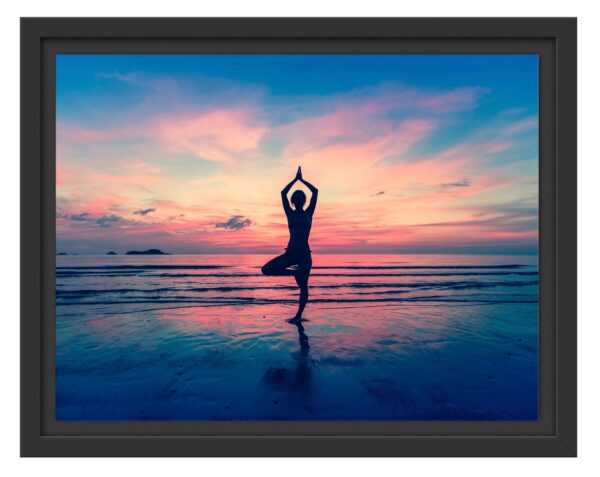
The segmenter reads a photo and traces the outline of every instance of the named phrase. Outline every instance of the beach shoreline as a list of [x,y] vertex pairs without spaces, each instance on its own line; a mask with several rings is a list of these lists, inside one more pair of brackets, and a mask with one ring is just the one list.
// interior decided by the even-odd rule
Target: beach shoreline
[[60,256],[57,265],[57,318],[56,391],[58,420],[498,420],[532,420],[537,418],[538,329],[537,257],[459,256],[317,256],[310,282],[311,297],[301,324],[291,323],[298,295],[292,279],[260,276],[261,256],[167,256],[155,257],[91,256]]

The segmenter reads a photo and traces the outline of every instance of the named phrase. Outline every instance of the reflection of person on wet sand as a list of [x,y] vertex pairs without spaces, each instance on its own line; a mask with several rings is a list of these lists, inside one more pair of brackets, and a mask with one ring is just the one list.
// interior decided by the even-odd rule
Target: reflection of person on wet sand
[[[285,253],[271,260],[262,267],[262,273],[268,276],[294,276],[300,290],[298,311],[292,322],[301,320],[303,311],[308,300],[308,281],[312,265],[311,253],[308,242],[312,223],[312,218],[316,207],[318,192],[317,188],[303,178],[300,166],[295,177],[281,192],[282,203],[287,218],[290,237]],[[291,197],[292,208],[288,199],[287,195],[297,181],[306,185],[311,192],[311,198],[308,206],[305,211],[303,207],[306,202],[306,196],[302,190],[296,190]]]
[[306,388],[310,382],[311,372],[309,362],[309,351],[310,349],[308,337],[305,332],[301,319],[291,321],[297,326],[300,349],[296,371],[296,375],[295,380],[297,385],[302,388]]
[[292,368],[278,367],[269,368],[265,373],[263,380],[270,390],[285,394],[278,396],[278,399],[285,396],[286,401],[286,405],[296,407],[304,412],[312,413],[311,397],[312,393],[311,388],[311,371],[309,339],[305,332],[301,319],[295,319],[290,322],[295,325],[298,331],[298,337],[300,349],[296,357],[296,366]]
[[300,347],[301,355],[304,356],[308,356],[309,348],[310,348],[309,343],[308,337],[305,333],[304,327],[303,326],[301,320],[294,321],[294,323],[297,327]]

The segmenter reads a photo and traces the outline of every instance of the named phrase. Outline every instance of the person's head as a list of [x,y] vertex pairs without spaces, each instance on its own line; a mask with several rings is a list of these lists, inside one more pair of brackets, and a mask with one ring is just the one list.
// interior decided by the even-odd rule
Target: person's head
[[291,202],[296,210],[303,210],[303,207],[306,201],[306,196],[304,192],[300,190],[296,190],[292,195],[291,198]]

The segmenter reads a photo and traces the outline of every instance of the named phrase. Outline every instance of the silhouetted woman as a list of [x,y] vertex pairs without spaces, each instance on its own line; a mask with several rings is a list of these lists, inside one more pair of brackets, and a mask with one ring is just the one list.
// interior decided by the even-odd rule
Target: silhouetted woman
[[[262,267],[262,273],[268,276],[294,276],[300,290],[298,312],[293,320],[300,320],[308,299],[308,281],[312,264],[311,252],[308,243],[312,222],[312,218],[316,207],[318,192],[317,188],[303,179],[300,166],[295,177],[281,192],[282,203],[287,218],[290,237],[285,253],[271,260]],[[305,211],[303,207],[306,202],[306,196],[302,190],[296,190],[291,197],[292,208],[288,199],[287,194],[297,181],[306,185],[311,192],[310,202]]]

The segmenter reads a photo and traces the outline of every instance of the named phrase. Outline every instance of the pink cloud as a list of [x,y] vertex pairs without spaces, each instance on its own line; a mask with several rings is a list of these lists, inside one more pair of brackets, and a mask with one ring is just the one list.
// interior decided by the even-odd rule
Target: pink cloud
[[124,125],[90,128],[64,123],[57,123],[57,149],[64,153],[72,146],[76,145],[90,148],[120,140],[136,140],[144,142],[155,149],[162,148],[171,153],[188,153],[205,160],[228,163],[239,159],[240,154],[257,149],[260,141],[268,129],[255,110],[244,107],[225,109],[215,109],[194,113],[175,113],[168,115],[159,114],[145,118],[132,125]]
[[421,108],[433,110],[439,112],[447,112],[458,111],[469,108],[475,105],[479,97],[488,91],[482,88],[461,88],[450,92],[438,93],[427,95],[419,95],[417,103]]
[[257,148],[260,140],[268,130],[252,111],[244,109],[218,109],[196,114],[162,118],[154,122],[151,126],[157,137],[167,148],[174,151],[191,153],[203,159],[219,162],[234,162],[237,154]]
[[363,112],[370,113],[377,111],[383,112],[399,109],[406,111],[420,110],[424,112],[441,113],[455,112],[472,108],[476,105],[480,97],[488,93],[489,89],[478,87],[462,87],[443,91],[418,89],[393,81],[387,81],[374,86],[353,91],[339,96],[332,101],[333,108],[344,107],[348,106],[362,108]]
[[538,117],[529,117],[514,122],[505,127],[503,131],[506,135],[512,135],[519,134],[523,132],[537,128],[539,124]]
[[56,128],[57,143],[60,145],[79,144],[86,144],[102,142],[108,142],[116,140],[138,136],[143,134],[143,129],[137,126],[96,128],[84,127],[70,124],[62,122],[58,122]]

